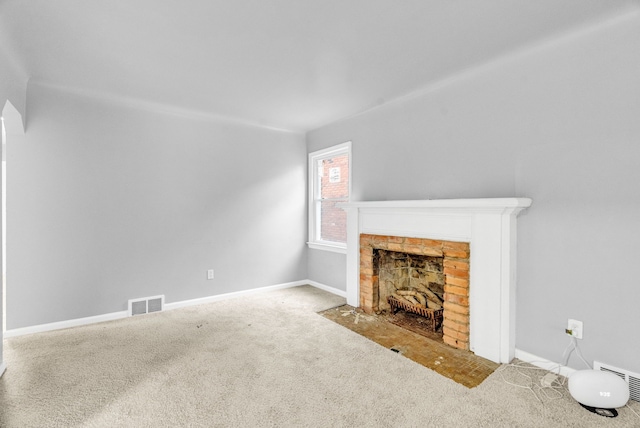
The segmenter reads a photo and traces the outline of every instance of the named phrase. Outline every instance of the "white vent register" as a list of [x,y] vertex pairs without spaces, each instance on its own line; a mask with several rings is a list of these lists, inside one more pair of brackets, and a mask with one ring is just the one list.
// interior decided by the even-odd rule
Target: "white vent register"
[[606,371],[614,374],[620,377],[628,383],[629,387],[630,395],[630,399],[636,401],[640,402],[640,374],[635,373],[596,361],[594,361],[594,370]]
[[132,299],[128,301],[128,312],[129,316],[140,315],[149,313],[158,312],[162,311],[164,306],[164,295],[155,296],[142,298],[138,299]]

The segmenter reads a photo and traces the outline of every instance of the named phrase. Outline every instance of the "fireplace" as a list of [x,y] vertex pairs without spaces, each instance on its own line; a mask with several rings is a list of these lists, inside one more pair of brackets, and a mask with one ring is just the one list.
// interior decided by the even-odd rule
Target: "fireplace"
[[[373,266],[366,262],[378,246],[386,245],[386,250],[411,254],[442,255],[447,269],[444,295],[452,301],[444,300],[445,313],[455,319],[447,320],[446,314],[442,325],[448,332],[447,344],[469,350],[496,363],[510,362],[515,355],[516,218],[521,211],[532,204],[529,198],[491,198],[481,199],[424,200],[420,201],[378,201],[345,203],[340,206],[347,211],[347,303],[374,312],[374,292],[365,291],[373,283]],[[455,302],[460,307],[455,310],[446,311]],[[445,258],[446,253],[456,255]]]
[[442,326],[443,340],[446,344],[461,349],[469,350],[469,271],[470,249],[469,243],[408,237],[360,234],[360,282],[359,305],[367,313],[390,311],[396,300],[400,300],[400,308],[429,318],[434,330]]

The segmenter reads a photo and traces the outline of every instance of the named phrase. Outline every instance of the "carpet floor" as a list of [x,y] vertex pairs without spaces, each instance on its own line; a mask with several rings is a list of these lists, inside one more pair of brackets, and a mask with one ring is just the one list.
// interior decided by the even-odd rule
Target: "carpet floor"
[[[344,299],[306,285],[197,306],[68,329],[7,339],[4,343],[7,370],[0,380],[0,426],[4,428],[43,427],[543,427],[639,427],[640,419],[627,408],[620,409],[620,417],[609,419],[584,411],[567,393],[553,397],[504,382],[525,384],[520,371],[505,365],[472,390],[369,340],[315,313],[344,303]],[[640,413],[640,403],[630,402],[631,407]]]

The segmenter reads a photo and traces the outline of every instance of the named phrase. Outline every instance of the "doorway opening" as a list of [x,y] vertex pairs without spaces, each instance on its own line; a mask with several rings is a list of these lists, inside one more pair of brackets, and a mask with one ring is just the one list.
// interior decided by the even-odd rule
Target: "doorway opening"
[[2,315],[2,333],[6,332],[6,133],[4,121],[2,117],[2,151],[1,174],[1,192],[2,196],[1,205],[1,225],[2,229],[1,233],[2,239],[1,245],[2,263],[2,293],[1,297],[2,305],[1,311]]
[[[2,219],[1,224],[1,246],[2,256],[0,261],[2,264],[2,292],[1,296],[2,302],[0,306],[0,322],[2,323],[0,339],[3,337],[7,327],[7,291],[8,287],[7,274],[7,237],[6,228],[7,188],[6,184],[7,172],[7,145],[10,140],[12,145],[20,144],[24,141],[25,137],[24,125],[22,115],[8,99],[2,108],[1,116],[2,130],[2,171],[0,176],[2,195],[2,205],[0,214]],[[0,355],[0,364],[2,364],[2,359]],[[2,348],[0,345],[0,353]]]

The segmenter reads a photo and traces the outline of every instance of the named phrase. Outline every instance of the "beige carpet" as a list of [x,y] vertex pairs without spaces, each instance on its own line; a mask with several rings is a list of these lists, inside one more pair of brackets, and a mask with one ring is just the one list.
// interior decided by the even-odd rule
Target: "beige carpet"
[[[0,383],[0,427],[398,427],[640,427],[640,419],[624,407],[619,418],[608,419],[586,412],[569,397],[539,402],[530,391],[506,384],[501,374],[509,374],[510,368],[492,375],[477,388],[469,389],[320,316],[315,312],[342,304],[344,300],[311,287],[304,286],[209,304],[60,331],[13,338],[5,341],[5,358],[8,368]],[[632,401],[632,407],[640,412],[639,404]]]

